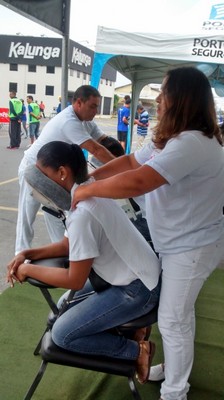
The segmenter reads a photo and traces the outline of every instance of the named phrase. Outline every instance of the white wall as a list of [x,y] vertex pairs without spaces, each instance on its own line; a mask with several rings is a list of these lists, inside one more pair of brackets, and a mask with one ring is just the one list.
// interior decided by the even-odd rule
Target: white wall
[[[10,71],[10,64],[0,64],[0,107],[8,107],[9,101],[9,83],[13,82],[17,83],[17,97],[24,99],[26,105],[26,95],[31,94],[38,103],[42,100],[46,106],[45,111],[46,116],[49,116],[53,110],[58,104],[58,98],[61,94],[61,67],[55,67],[55,73],[53,74],[46,73],[46,66],[36,66],[36,72],[28,72],[28,65],[18,64],[18,71]],[[78,87],[85,84],[89,84],[90,80],[90,76],[86,73],[86,79],[84,79],[84,75],[81,71],[78,79],[76,70],[69,71],[68,76],[68,90],[73,93]],[[114,81],[111,86],[109,80],[106,86],[106,80],[102,79],[104,83],[100,84],[99,90],[102,97],[111,97],[111,113],[113,109],[114,87]],[[45,86],[54,86],[54,96],[45,95]],[[36,84],[36,93],[34,94],[27,92],[27,84]],[[103,109],[103,100],[102,102],[102,111]]]

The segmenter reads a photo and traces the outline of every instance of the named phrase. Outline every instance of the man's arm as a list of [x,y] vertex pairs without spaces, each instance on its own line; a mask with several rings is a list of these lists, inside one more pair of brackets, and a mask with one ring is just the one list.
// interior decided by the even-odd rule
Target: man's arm
[[114,159],[115,157],[103,146],[99,143],[92,139],[89,139],[81,144],[80,147],[85,149],[89,152],[96,158],[104,164]]

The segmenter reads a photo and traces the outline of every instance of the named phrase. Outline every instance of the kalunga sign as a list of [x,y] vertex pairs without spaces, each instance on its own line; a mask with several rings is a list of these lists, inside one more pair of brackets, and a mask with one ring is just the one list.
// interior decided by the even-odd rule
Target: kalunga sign
[[11,42],[8,56],[9,56],[10,59],[12,57],[17,58],[20,56],[25,59],[34,59],[35,56],[43,57],[43,59],[48,60],[51,58],[59,58],[60,56],[60,51],[61,51],[59,47],[39,46],[31,46],[29,42],[24,45],[23,46],[21,42],[14,43],[16,42]]
[[[1,42],[0,63],[9,64],[37,65],[55,67],[61,67],[62,57],[62,39],[58,38],[41,37],[21,36],[11,35],[13,36],[5,35],[0,35]],[[76,42],[69,40],[68,53],[68,58],[69,68],[75,70],[91,75],[94,54],[93,50],[87,48]],[[108,65],[104,69],[102,77],[114,81],[116,80],[116,71]]]

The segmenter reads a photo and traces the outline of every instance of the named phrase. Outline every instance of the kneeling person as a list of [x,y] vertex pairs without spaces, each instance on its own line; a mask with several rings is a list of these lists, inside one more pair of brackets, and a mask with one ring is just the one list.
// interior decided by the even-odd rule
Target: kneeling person
[[[23,282],[28,276],[53,286],[76,290],[75,296],[68,310],[58,318],[53,327],[52,338],[57,345],[67,350],[85,354],[89,354],[135,360],[139,381],[144,384],[147,380],[154,351],[154,344],[144,340],[144,336],[134,340],[128,339],[123,336],[117,336],[107,332],[112,328],[148,313],[158,302],[160,287],[159,281],[160,271],[159,261],[145,240],[132,224],[124,212],[113,199],[94,198],[80,202],[75,210],[69,212],[66,222],[66,234],[61,242],[55,243],[36,249],[28,249],[19,253],[8,265],[8,281],[13,285],[14,279]],[[88,179],[87,164],[81,149],[78,145],[57,141],[45,144],[38,152],[36,167],[47,177],[73,195],[78,185],[88,185],[92,178]],[[43,259],[62,256],[69,256],[69,268],[46,267],[24,263],[26,259],[33,260]],[[92,286],[90,276],[92,270],[107,283],[106,289],[100,291]],[[94,289],[94,293],[81,301],[75,301],[80,294],[88,293]]]

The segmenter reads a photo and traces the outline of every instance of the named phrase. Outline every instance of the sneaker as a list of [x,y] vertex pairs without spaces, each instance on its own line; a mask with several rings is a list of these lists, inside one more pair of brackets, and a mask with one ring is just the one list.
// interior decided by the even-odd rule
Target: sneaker
[[152,366],[150,370],[150,373],[148,377],[148,381],[160,381],[165,379],[164,366],[164,364],[157,364],[159,365]]

